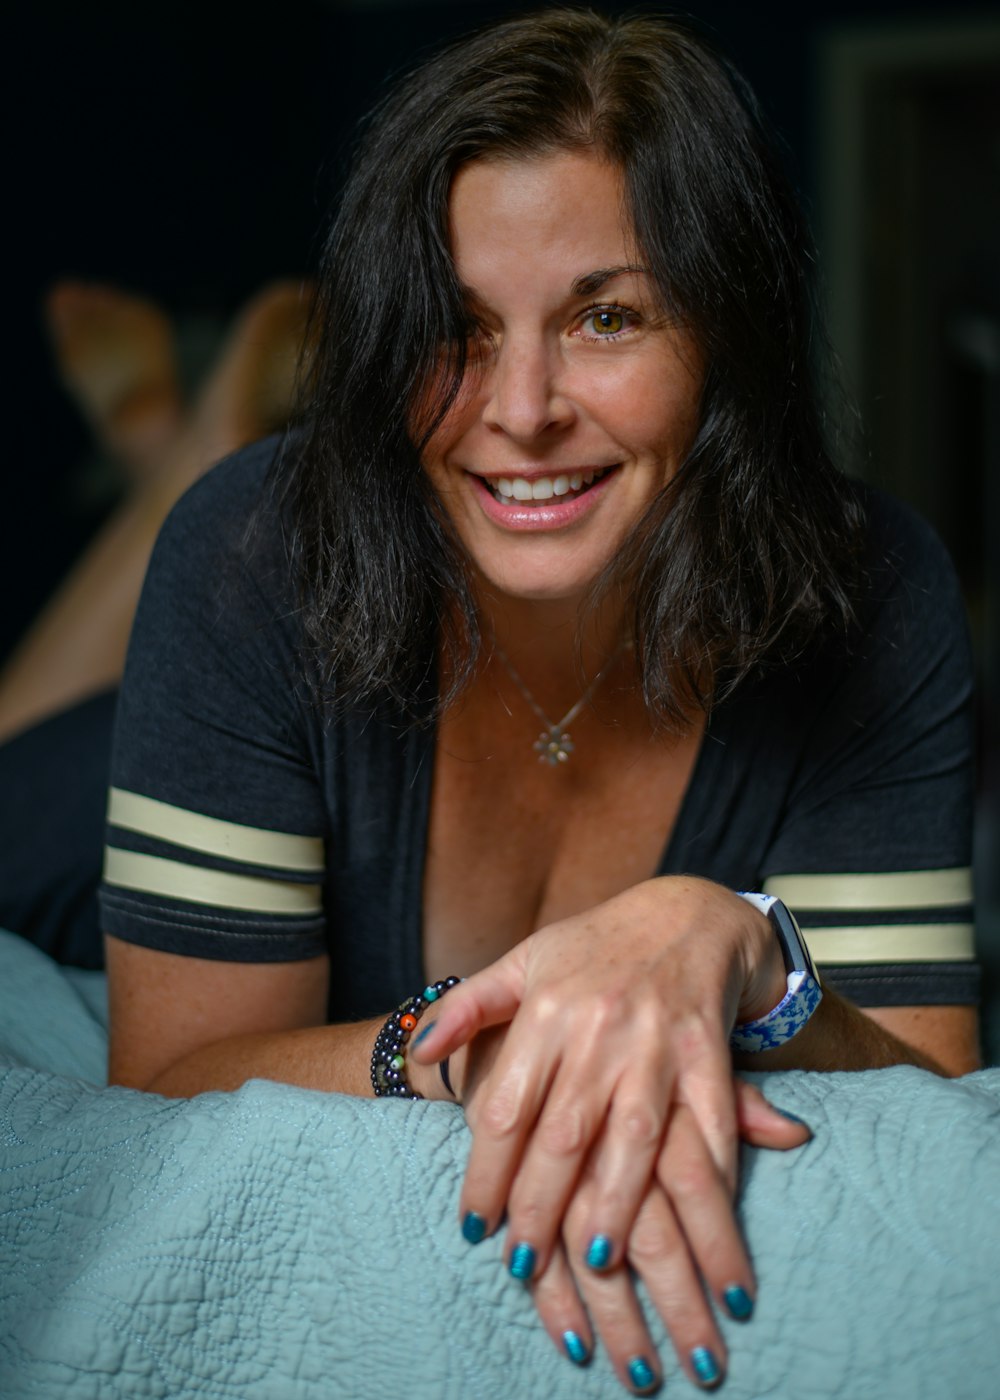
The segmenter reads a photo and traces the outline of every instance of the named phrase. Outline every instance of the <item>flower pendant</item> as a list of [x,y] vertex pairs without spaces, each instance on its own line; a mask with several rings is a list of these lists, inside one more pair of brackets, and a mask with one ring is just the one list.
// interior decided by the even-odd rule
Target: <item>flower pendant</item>
[[554,766],[566,763],[575,748],[569,733],[554,724],[547,731],[543,731],[535,742],[533,747],[539,756],[539,761]]

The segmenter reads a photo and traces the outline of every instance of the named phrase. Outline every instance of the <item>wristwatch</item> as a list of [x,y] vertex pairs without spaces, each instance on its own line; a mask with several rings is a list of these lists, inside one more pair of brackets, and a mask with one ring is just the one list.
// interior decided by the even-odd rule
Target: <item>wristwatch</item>
[[776,1048],[794,1037],[810,1019],[822,999],[822,990],[816,969],[795,918],[780,899],[765,894],[740,891],[738,895],[766,915],[779,940],[787,975],[787,992],[775,1008],[766,1015],[755,1020],[736,1024],[730,1036],[730,1047],[737,1051],[753,1053]]

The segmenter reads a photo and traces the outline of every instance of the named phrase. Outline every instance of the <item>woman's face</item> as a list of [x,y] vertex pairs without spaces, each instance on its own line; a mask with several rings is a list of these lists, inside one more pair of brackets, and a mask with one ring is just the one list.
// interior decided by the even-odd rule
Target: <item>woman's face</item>
[[500,593],[523,600],[580,600],[682,461],[696,432],[702,376],[699,354],[688,333],[662,316],[655,285],[622,222],[623,190],[620,171],[593,154],[564,152],[522,160],[480,160],[461,168],[452,185],[449,233],[455,266],[478,331],[470,347],[469,366],[459,398],[423,452],[423,463],[461,540],[482,576]]

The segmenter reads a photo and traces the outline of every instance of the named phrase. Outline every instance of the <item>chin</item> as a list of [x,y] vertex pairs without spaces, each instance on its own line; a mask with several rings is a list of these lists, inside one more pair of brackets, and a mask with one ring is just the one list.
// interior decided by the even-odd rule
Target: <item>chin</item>
[[484,593],[525,603],[558,604],[580,607],[586,602],[596,581],[606,565],[607,561],[590,570],[577,570],[569,571],[550,568],[543,570],[491,566],[474,560],[475,570]]

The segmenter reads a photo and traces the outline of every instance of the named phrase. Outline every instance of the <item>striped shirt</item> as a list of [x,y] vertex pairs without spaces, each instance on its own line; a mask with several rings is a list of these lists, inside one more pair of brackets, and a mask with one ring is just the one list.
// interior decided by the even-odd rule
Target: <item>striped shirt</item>
[[[331,1018],[378,1014],[421,983],[422,884],[433,765],[434,729],[413,727],[389,711],[331,717],[311,697],[294,594],[270,507],[261,507],[249,532],[273,445],[261,444],[222,464],[183,498],[160,535],[138,611],[118,710],[101,903],[105,930],[121,939],[172,952],[220,960],[278,961],[331,954]],[[974,1002],[977,994],[969,865],[972,799],[971,668],[962,607],[950,564],[932,531],[907,510],[874,493],[869,499],[868,586],[850,648],[830,642],[805,659],[747,681],[714,709],[659,873],[697,874],[735,888],[779,894],[796,914],[825,978],[863,1006]]]

